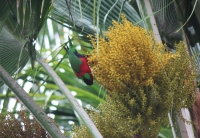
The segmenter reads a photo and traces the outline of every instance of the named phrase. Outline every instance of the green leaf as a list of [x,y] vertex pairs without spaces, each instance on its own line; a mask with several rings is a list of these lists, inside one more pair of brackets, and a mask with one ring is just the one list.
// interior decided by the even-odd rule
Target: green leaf
[[[28,51],[24,49],[23,48],[22,44],[17,41],[13,35],[12,35],[4,28],[2,28],[2,31],[0,33],[0,65],[10,74],[14,74],[17,70],[21,70],[25,65],[27,62],[29,58],[28,55]],[[1,82],[0,80],[0,87],[3,83],[2,80]]]

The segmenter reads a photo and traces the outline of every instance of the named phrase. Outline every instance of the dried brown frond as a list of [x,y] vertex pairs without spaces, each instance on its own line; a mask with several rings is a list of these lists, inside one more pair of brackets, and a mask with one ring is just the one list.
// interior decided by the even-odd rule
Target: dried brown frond
[[31,119],[30,119],[28,114],[24,111],[21,111],[16,114],[18,114],[18,118],[15,117],[11,112],[7,112],[6,114],[1,113],[0,116],[0,138],[51,138],[49,134],[45,131],[37,121],[35,118]]

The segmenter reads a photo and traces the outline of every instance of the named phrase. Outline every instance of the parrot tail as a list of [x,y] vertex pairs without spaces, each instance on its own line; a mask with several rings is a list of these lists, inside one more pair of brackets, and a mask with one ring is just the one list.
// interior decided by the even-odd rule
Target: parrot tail
[[63,48],[65,49],[68,54],[69,48],[68,46],[66,49],[65,45]]

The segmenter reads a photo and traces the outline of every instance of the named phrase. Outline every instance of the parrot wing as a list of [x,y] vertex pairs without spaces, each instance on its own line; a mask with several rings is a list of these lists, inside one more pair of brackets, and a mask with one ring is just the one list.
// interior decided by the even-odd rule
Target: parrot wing
[[79,57],[80,56],[84,56],[80,54],[79,54],[75,48],[72,44],[71,40],[68,36],[69,42],[69,47],[66,48],[65,46],[64,48],[68,54],[68,58],[72,68],[74,72],[78,73],[82,70],[80,70],[80,67],[82,63],[82,62]]

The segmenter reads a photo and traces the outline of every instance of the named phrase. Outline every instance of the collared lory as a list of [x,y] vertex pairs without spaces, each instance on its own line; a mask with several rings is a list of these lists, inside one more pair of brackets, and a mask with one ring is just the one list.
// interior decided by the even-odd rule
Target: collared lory
[[69,47],[64,47],[64,48],[68,54],[68,58],[72,68],[75,74],[78,78],[83,80],[87,85],[92,85],[93,83],[93,76],[91,72],[91,70],[88,64],[87,58],[83,55],[79,53],[78,52],[73,45],[70,38],[68,36],[69,40]]

